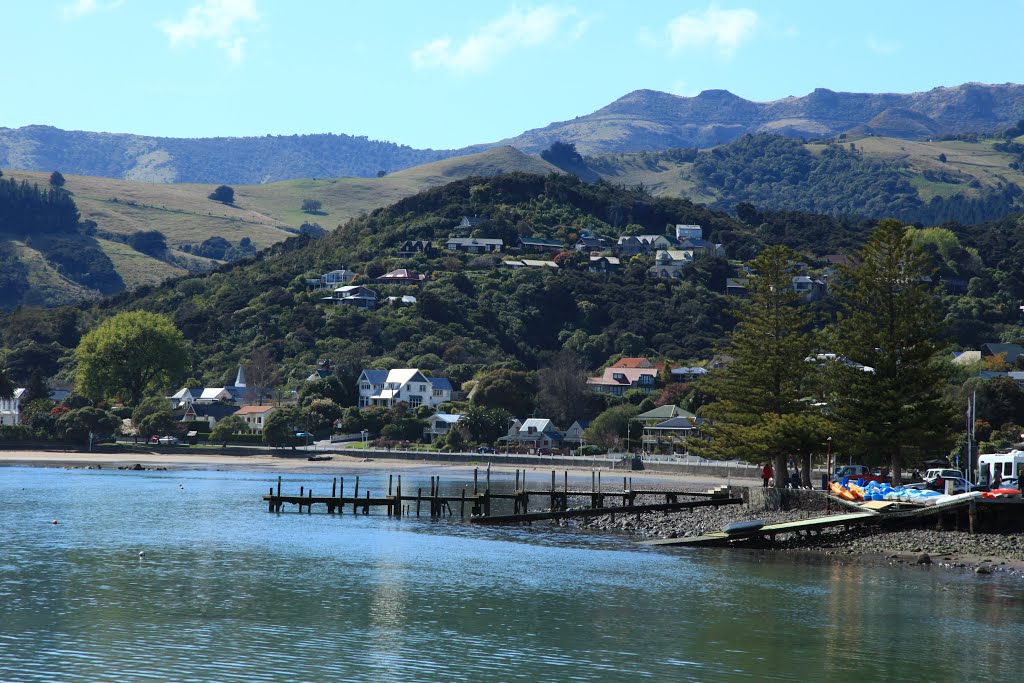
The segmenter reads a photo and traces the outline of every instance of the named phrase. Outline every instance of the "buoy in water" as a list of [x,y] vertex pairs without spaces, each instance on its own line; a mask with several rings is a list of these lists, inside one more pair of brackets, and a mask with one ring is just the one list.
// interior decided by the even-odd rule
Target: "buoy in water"
[[140,559],[145,557],[146,554],[145,551],[139,551],[138,555]]
[[51,523],[52,525],[56,525],[58,524],[58,520],[54,519]]

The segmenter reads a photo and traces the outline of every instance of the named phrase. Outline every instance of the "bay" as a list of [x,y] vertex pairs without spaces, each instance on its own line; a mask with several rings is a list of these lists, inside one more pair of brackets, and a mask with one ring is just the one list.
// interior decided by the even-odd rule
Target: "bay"
[[[268,513],[260,497],[276,480],[275,474],[207,471],[134,472],[5,467],[0,476],[0,680],[30,683],[46,681],[474,681],[989,680],[1017,673],[1024,640],[1024,582],[1014,578],[980,577],[933,568],[868,566],[850,560],[725,550],[655,550],[624,537],[590,535],[542,525],[516,529],[472,527],[456,520],[289,512]],[[331,475],[285,474],[286,490],[312,486],[317,494],[330,491]],[[387,473],[360,471],[361,487],[381,494],[387,491]],[[403,491],[429,487],[429,471],[404,476]],[[446,488],[459,489],[472,483],[441,470]],[[511,475],[492,475],[494,489],[511,488]],[[339,471],[350,491],[354,473]]]

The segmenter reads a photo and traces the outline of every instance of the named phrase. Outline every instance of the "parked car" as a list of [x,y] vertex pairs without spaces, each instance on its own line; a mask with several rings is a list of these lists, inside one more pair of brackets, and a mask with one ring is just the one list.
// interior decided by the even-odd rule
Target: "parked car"
[[152,445],[158,445],[159,443],[159,435],[152,435],[149,439],[148,443]]
[[485,446],[481,446],[475,451],[479,454],[497,454],[497,449],[490,447]]
[[555,454],[553,450],[549,448],[537,448],[537,455],[548,456]]
[[922,477],[926,483],[934,481],[940,477],[944,479],[951,478],[963,478],[963,474],[959,469],[945,468],[933,468],[926,471]]
[[177,445],[181,442],[176,436],[165,436],[159,437],[158,441],[159,445]]
[[845,477],[851,480],[863,479],[865,481],[876,481],[880,483],[891,482],[891,477],[887,470],[879,468],[871,469],[863,465],[848,465],[835,467],[833,481],[839,481]]
[[[942,485],[938,484],[939,478],[937,477],[929,481],[906,485],[905,488],[938,490],[944,494],[946,489],[945,482],[953,482],[952,489],[952,493],[956,494],[979,490],[984,490],[985,487],[974,486],[968,482],[963,476],[957,474],[951,476],[941,477]],[[945,470],[949,472],[958,472],[955,470]]]

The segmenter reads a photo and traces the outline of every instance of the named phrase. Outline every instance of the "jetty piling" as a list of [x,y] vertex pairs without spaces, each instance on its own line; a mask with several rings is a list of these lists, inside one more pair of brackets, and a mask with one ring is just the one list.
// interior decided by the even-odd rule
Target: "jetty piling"
[[[404,495],[400,475],[389,475],[387,496],[374,497],[368,487],[360,490],[360,477],[356,476],[351,496],[346,495],[343,477],[332,478],[330,496],[316,496],[311,486],[300,485],[298,495],[282,494],[282,478],[278,476],[277,487],[271,486],[263,497],[269,512],[281,512],[285,503],[296,505],[299,512],[311,514],[313,505],[323,503],[331,515],[336,511],[343,515],[345,505],[351,504],[353,514],[369,515],[372,509],[383,509],[387,516],[402,517],[410,514],[414,500],[416,517],[422,516],[425,501],[431,518],[454,517],[453,501],[459,500],[460,519],[466,519],[466,504],[470,504],[469,522],[485,524],[514,523],[606,514],[636,513],[678,510],[710,505],[714,506],[741,503],[742,498],[732,497],[727,490],[702,491],[633,490],[631,478],[625,478],[622,492],[602,491],[600,472],[592,472],[591,490],[570,488],[567,470],[563,472],[563,488],[557,488],[557,472],[552,470],[549,490],[528,490],[526,470],[515,470],[515,488],[509,493],[494,493],[491,488],[489,466],[485,472],[485,488],[480,488],[478,468],[474,470],[474,491],[471,495],[466,484],[457,493],[443,494],[439,476],[431,476],[427,495],[420,486],[414,495]],[[544,512],[530,511],[530,495],[546,497],[548,504]],[[494,514],[494,501],[510,501],[513,514]],[[569,508],[569,498],[582,498],[590,503],[574,509]],[[637,504],[637,496],[654,497],[664,503]],[[619,502],[605,506],[608,498]]]

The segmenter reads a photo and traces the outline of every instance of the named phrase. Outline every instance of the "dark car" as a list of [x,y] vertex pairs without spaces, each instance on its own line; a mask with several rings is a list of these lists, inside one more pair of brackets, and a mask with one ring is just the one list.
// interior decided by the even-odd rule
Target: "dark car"
[[536,450],[538,455],[549,456],[554,454],[553,450],[549,448],[540,448]]
[[479,446],[476,452],[480,454],[496,454],[497,452],[496,448],[484,446]]

